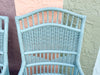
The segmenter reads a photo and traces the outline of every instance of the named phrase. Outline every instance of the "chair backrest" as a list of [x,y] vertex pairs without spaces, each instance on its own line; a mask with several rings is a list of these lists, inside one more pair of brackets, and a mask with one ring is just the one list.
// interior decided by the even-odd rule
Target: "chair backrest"
[[[43,8],[29,13],[25,15],[19,16],[16,17],[16,22],[18,33],[19,40],[21,52],[22,57],[22,61],[24,61],[27,63],[25,64],[30,64],[40,62],[60,62],[70,64],[75,64],[75,61],[77,57],[78,59],[80,54],[82,41],[84,28],[85,19],[86,17],[82,15],[77,14],[63,9],[57,8]],[[35,19],[33,18],[36,17]]]
[[8,44],[8,17],[4,16],[0,16],[0,73],[1,73],[3,69],[3,65],[4,67],[5,63],[8,63],[7,53],[8,51],[8,46],[7,48]]

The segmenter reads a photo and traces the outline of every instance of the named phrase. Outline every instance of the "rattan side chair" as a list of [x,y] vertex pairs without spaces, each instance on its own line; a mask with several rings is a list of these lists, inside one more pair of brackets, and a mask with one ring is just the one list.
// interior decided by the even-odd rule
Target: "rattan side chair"
[[58,8],[42,8],[21,16],[17,16],[15,17],[18,34],[20,49],[22,59],[22,63],[21,68],[18,75],[84,75],[80,65],[80,56],[82,43],[84,28],[85,24],[86,16],[77,14],[73,12],[64,9]]

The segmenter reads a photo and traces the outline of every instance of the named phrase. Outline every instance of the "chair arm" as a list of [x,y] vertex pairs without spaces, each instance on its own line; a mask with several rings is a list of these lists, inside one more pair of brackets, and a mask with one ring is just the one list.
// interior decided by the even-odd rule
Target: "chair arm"
[[84,75],[84,74],[81,67],[79,60],[77,63],[76,61],[76,67],[78,70],[79,75]]
[[23,75],[25,70],[25,63],[22,63],[21,66],[20,70],[18,74],[19,75]]

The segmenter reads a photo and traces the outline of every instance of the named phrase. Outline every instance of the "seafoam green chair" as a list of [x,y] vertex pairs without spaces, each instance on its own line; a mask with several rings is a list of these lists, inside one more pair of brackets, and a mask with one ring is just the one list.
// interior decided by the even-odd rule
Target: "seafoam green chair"
[[22,59],[22,63],[21,68],[19,72],[19,75],[84,75],[80,65],[80,55],[82,42],[84,29],[85,19],[86,21],[86,16],[77,14],[70,11],[58,8],[41,8],[43,9],[36,10],[25,15],[20,16],[16,16],[16,23],[18,34],[19,41],[21,54]]
[[8,17],[4,16],[0,16],[0,75],[9,75],[8,61]]

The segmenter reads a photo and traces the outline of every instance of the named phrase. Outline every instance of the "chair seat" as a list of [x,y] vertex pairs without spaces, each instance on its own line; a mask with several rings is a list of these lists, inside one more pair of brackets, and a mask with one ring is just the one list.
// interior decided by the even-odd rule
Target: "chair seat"
[[59,74],[55,73],[57,74],[51,73],[44,73],[42,74],[32,74],[35,75],[65,75],[63,74]]

